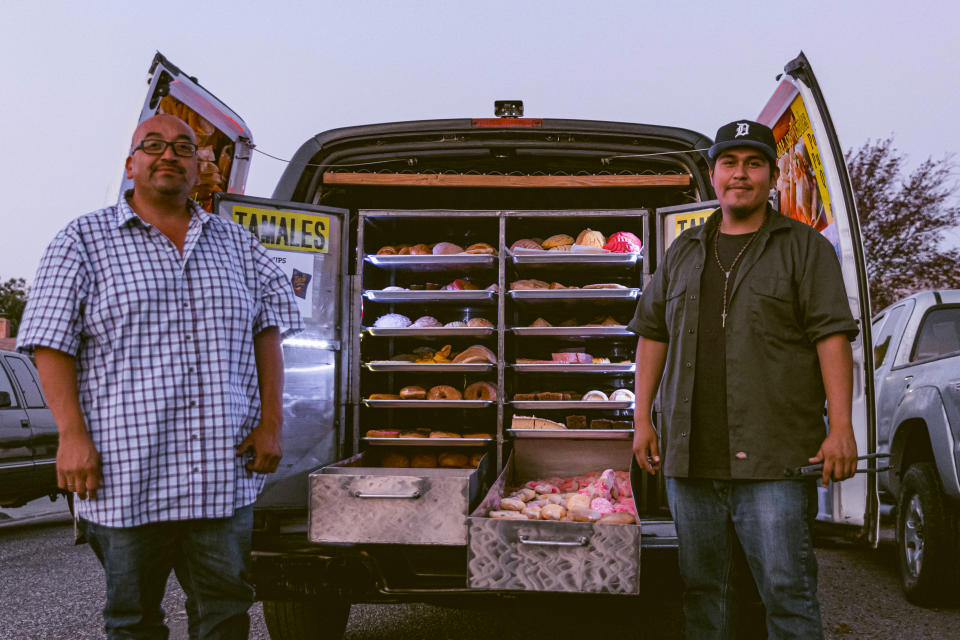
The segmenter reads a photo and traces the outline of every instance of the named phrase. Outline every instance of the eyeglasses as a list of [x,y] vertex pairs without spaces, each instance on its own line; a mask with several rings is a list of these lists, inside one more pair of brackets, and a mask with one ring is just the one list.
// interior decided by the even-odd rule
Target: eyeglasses
[[149,155],[162,155],[168,146],[172,148],[175,155],[179,157],[190,158],[195,156],[199,146],[191,142],[181,141],[170,142],[160,139],[150,138],[142,141],[138,146],[133,149],[131,153],[140,150]]

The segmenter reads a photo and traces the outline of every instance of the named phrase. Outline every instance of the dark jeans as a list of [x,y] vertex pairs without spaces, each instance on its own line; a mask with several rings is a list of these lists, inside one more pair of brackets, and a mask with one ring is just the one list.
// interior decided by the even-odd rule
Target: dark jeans
[[81,521],[86,536],[105,570],[107,591],[104,612],[105,629],[109,640],[166,640],[168,635],[161,603],[169,575],[172,569],[187,596],[186,606],[191,640],[247,640],[249,631],[248,610],[253,600],[253,590],[247,579],[248,574],[253,514],[252,505],[237,510],[231,518],[163,522],[128,528],[114,528]]
[[770,640],[791,639],[815,640],[824,638],[817,594],[817,564],[813,550],[810,526],[817,512],[817,491],[815,483],[795,481],[718,481],[701,479],[667,478],[668,498],[678,532],[680,569],[684,584],[684,616],[687,640],[735,638],[734,616],[737,600],[734,559],[736,544],[740,544],[766,610],[767,635]]

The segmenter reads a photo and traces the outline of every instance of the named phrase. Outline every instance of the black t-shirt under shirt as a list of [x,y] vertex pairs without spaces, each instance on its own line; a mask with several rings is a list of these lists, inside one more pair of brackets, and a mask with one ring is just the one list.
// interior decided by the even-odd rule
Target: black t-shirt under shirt
[[[724,267],[729,268],[745,245],[756,234],[710,234],[707,241],[705,265],[701,278],[700,301],[696,363],[692,409],[689,476],[699,478],[730,479],[730,461],[726,398],[725,339],[721,315],[723,310],[724,276],[715,257],[714,244],[719,236],[717,252]],[[729,294],[739,268],[743,261],[742,256],[732,270],[727,285],[727,308],[730,306]]]

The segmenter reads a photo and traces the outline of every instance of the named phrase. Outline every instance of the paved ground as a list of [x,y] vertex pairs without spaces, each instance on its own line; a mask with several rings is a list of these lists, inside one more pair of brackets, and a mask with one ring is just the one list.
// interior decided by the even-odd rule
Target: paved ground
[[[103,600],[102,570],[87,546],[72,547],[72,528],[63,500],[53,503],[43,500],[18,510],[0,510],[0,603],[0,637],[9,640],[79,640],[104,638],[100,613]],[[566,608],[561,610],[484,612],[452,610],[424,605],[357,605],[352,610],[346,640],[490,640],[539,640],[588,637],[645,638],[668,640],[679,638],[679,612],[674,585],[659,571],[647,576],[650,592],[638,610],[634,603],[614,619],[601,620],[595,611]],[[819,585],[828,640],[864,639],[943,640],[960,637],[960,606],[937,610],[917,608],[904,601],[897,583],[891,532],[887,530],[879,552],[823,542],[817,552],[821,569]],[[187,640],[184,597],[175,580],[171,580],[164,603],[173,640]],[[260,605],[253,606],[251,638],[268,640]],[[574,628],[571,620],[586,619],[590,624],[585,628]]]

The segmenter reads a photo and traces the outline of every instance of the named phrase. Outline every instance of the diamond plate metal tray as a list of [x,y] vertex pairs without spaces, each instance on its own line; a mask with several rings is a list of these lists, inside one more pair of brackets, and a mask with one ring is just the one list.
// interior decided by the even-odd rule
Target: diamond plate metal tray
[[496,365],[488,363],[469,363],[465,364],[455,363],[417,363],[386,361],[372,361],[364,365],[369,371],[382,372],[419,372],[423,373],[430,372],[458,372],[462,373],[487,372],[495,369]]
[[617,326],[586,326],[564,327],[557,326],[551,327],[513,327],[509,329],[513,334],[521,336],[544,336],[561,337],[565,336],[592,337],[634,336],[636,334],[622,325]]
[[611,363],[607,364],[516,364],[510,365],[516,372],[567,373],[631,373],[635,371],[636,363]]
[[427,327],[384,328],[368,327],[363,330],[371,336],[400,337],[448,336],[452,337],[471,336],[481,337],[492,335],[497,329],[490,327]]
[[363,296],[373,302],[393,303],[402,302],[432,302],[491,301],[496,296],[496,292],[484,290],[455,290],[449,291],[435,290],[413,291],[394,291],[370,290],[364,292]]
[[583,439],[606,440],[628,440],[633,438],[633,429],[612,430],[607,429],[506,429],[508,434],[516,438],[539,439]]
[[373,408],[386,408],[393,409],[398,408],[409,409],[420,408],[443,409],[469,409],[484,408],[494,405],[495,401],[483,400],[377,400],[364,399],[363,402],[366,406]]
[[473,447],[486,445],[494,440],[491,438],[404,438],[398,437],[394,438],[386,437],[379,438],[371,437],[364,437],[363,440],[372,446],[406,446],[429,447]]
[[578,409],[601,410],[632,409],[635,403],[628,401],[514,401],[510,403],[515,409],[537,410],[557,410]]
[[585,289],[581,288],[569,289],[531,289],[511,290],[507,293],[513,300],[534,300],[543,301],[570,300],[613,299],[631,300],[637,298],[641,292],[640,288],[617,289]]

